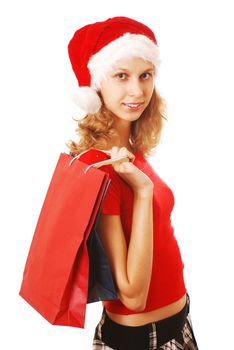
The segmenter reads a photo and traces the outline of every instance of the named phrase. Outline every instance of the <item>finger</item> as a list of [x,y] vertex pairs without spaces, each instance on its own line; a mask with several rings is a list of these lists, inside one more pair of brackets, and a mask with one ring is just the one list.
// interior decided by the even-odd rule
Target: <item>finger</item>
[[[116,146],[113,146],[111,150],[111,157],[112,159],[117,158],[120,156],[119,152],[120,148]],[[114,170],[118,172],[119,171],[119,167],[120,161],[115,161],[112,165],[114,169]]]
[[134,165],[130,162],[123,162],[118,165],[118,173],[122,175],[131,175],[133,173],[134,169]]
[[113,146],[111,150],[111,158],[116,158],[118,156],[119,148],[115,146]]
[[128,161],[129,162],[124,161],[126,162],[120,162],[119,165],[119,171],[121,172],[125,172],[129,170],[130,170],[129,165],[130,164],[132,164]]
[[119,151],[120,155],[127,155],[130,161],[133,161],[135,158],[134,154],[129,151],[126,147],[121,147]]

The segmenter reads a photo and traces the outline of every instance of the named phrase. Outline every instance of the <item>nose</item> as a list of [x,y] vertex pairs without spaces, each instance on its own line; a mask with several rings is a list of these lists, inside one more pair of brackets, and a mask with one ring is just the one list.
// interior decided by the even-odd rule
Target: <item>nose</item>
[[141,83],[138,78],[131,78],[133,79],[129,79],[128,86],[128,95],[132,97],[141,97],[143,94],[143,88]]

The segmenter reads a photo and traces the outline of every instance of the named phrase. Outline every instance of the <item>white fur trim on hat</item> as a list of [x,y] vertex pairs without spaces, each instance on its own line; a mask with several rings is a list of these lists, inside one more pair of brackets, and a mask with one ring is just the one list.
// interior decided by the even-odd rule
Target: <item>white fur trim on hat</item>
[[72,97],[74,102],[84,111],[91,114],[95,113],[99,111],[102,105],[101,100],[97,93],[93,88],[86,86],[82,87],[80,87],[73,95]]
[[100,85],[102,81],[105,77],[107,72],[112,68],[115,63],[120,60],[129,58],[138,57],[150,62],[154,65],[157,73],[160,64],[159,49],[157,45],[145,35],[127,33],[122,36],[114,40],[104,47],[98,52],[91,57],[89,61],[88,66],[91,76],[91,86],[96,90],[100,90]]

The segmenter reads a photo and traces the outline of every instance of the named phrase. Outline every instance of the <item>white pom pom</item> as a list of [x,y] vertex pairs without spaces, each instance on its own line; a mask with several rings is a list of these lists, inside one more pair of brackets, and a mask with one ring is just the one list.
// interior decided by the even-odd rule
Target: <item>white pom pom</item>
[[97,93],[93,88],[85,86],[86,87],[81,87],[74,93],[72,97],[74,102],[84,111],[91,114],[96,113],[100,110],[102,103],[100,98]]

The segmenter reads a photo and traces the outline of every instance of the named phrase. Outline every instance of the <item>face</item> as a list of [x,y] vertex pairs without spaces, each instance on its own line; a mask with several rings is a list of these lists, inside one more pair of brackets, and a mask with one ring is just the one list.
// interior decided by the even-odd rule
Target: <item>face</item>
[[149,103],[154,89],[154,84],[155,72],[153,64],[147,62],[140,58],[132,58],[130,59],[118,61],[114,68],[108,73],[106,79],[103,80],[100,91],[104,101],[105,106],[117,117],[123,120],[130,122],[137,120],[145,109]]

